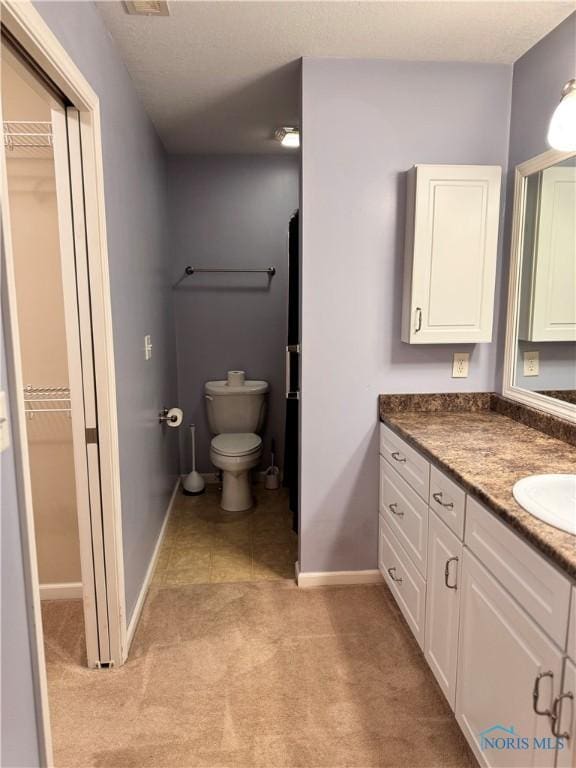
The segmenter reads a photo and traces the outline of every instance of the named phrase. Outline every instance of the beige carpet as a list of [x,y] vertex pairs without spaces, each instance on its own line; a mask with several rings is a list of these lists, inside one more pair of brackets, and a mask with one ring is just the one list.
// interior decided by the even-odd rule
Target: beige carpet
[[127,665],[107,672],[83,669],[80,603],[44,603],[50,695],[57,768],[107,767],[162,768],[322,768],[386,766],[390,768],[467,768],[476,765],[433,678],[386,588],[380,585],[300,590],[288,581],[193,585],[178,587],[152,587]]

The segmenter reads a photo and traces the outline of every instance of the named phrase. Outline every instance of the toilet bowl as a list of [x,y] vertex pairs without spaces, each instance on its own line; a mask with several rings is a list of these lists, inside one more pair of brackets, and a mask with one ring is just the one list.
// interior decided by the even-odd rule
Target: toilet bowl
[[257,434],[263,430],[269,386],[266,381],[256,380],[247,380],[243,371],[228,371],[227,380],[205,381],[204,394],[209,428],[213,436],[210,449],[210,459],[215,466],[222,471],[223,487],[221,506],[226,511],[237,512],[249,509],[253,503],[250,482],[250,471],[259,465],[262,454],[262,438]]
[[222,471],[223,483],[221,506],[225,511],[237,512],[249,509],[253,503],[250,479],[250,470],[254,468],[259,464],[262,454],[262,439],[254,433],[223,433],[214,437],[211,442],[210,453],[211,462]]

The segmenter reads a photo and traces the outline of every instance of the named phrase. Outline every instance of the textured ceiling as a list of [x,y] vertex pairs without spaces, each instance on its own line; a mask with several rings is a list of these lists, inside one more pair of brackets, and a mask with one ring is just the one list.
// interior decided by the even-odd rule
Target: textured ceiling
[[299,59],[303,56],[512,63],[574,10],[575,2],[509,0],[505,2],[450,0],[403,0],[319,2],[315,0],[256,2],[251,0],[171,1],[170,16],[157,18],[128,16],[119,1],[98,2],[99,11],[121,51],[136,88],[169,153],[288,152],[270,138],[276,126],[297,123],[299,94]]

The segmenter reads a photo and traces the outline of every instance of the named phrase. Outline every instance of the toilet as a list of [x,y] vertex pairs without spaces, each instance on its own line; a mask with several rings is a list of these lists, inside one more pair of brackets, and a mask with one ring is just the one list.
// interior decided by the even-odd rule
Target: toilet
[[266,411],[266,403],[269,386],[265,381],[246,380],[243,371],[229,371],[226,380],[209,381],[205,383],[204,394],[210,431],[214,436],[211,441],[210,454],[211,462],[222,471],[223,483],[221,506],[225,511],[237,512],[249,509],[253,504],[250,480],[250,470],[259,465],[262,454],[262,440],[258,433],[262,430]]

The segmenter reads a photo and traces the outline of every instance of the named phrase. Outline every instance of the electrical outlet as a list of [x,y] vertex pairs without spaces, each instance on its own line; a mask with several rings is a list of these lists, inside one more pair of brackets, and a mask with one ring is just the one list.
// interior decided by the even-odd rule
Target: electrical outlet
[[152,348],[151,337],[149,334],[145,336],[144,342],[145,360],[150,360],[152,356]]
[[464,378],[469,376],[469,353],[465,352],[460,353],[456,352],[453,355],[453,359],[452,378]]
[[525,377],[532,376],[539,376],[539,353],[536,349],[531,351],[525,351],[523,354],[523,372]]

